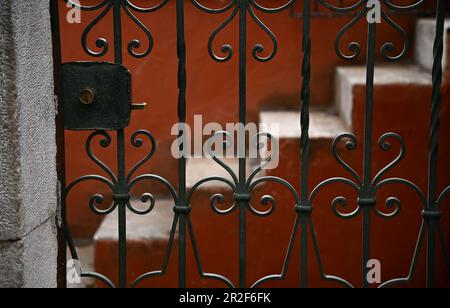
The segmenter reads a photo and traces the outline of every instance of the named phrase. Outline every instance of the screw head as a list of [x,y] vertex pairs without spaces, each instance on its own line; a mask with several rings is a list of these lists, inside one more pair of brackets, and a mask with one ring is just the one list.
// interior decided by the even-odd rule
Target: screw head
[[94,103],[96,94],[94,90],[90,88],[85,88],[87,89],[83,89],[80,93],[80,102],[85,105],[90,105]]

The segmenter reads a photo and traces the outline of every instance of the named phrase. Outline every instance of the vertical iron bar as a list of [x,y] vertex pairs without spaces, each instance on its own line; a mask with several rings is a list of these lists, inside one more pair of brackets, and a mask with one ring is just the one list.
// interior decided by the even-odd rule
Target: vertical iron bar
[[59,9],[58,0],[50,0],[50,8],[52,31],[53,59],[54,71],[54,91],[55,95],[58,99],[57,114],[56,122],[57,128],[56,132],[57,150],[57,167],[59,187],[57,192],[61,218],[59,216],[58,227],[58,288],[67,288],[67,242],[64,231],[65,225],[62,218],[66,216],[66,196],[65,192],[66,182],[65,144],[64,120],[63,117],[64,113],[61,94],[61,82],[60,78],[61,74],[62,57],[61,52],[61,37],[60,30]]
[[[126,237],[127,233],[126,228],[126,211],[127,201],[120,200],[118,205],[119,213],[119,288],[127,288],[127,241]],[[124,130],[122,129],[117,131],[118,149],[117,157],[118,161],[118,194],[126,194],[127,189],[125,181],[125,137]]]
[[[447,6],[447,0],[439,0],[438,4],[436,22],[436,35],[434,45],[434,59],[432,76],[433,80],[432,106],[431,125],[429,151],[429,165],[428,188],[428,202],[426,212],[435,212],[439,210],[436,206],[437,192],[438,156],[438,146],[440,131],[440,127],[441,91],[443,76],[442,59],[443,61],[444,45],[443,37],[444,35],[445,13]],[[427,252],[427,288],[434,288],[436,285],[436,267],[435,263],[436,251],[436,234],[437,220],[434,218],[427,218],[428,231]]]
[[[126,226],[126,211],[127,201],[122,200],[118,200],[118,213],[119,235],[119,288],[127,288],[127,252],[126,233],[127,235]],[[125,134],[124,129],[117,130],[117,153],[118,175],[117,191],[115,193],[123,195],[128,193],[125,170]],[[116,64],[123,64],[122,39],[122,29],[121,10],[122,0],[113,0],[114,22],[114,60]]]
[[[246,194],[246,182],[247,178],[246,165],[246,138],[244,125],[246,125],[247,91],[247,20],[248,0],[240,0],[239,3],[240,8],[239,27],[239,117],[240,125],[238,134],[239,150],[239,193]],[[238,204],[239,208],[239,284],[240,288],[245,288],[247,283],[247,250],[246,223],[247,225],[246,217],[249,203],[241,200]]]
[[363,287],[365,288],[369,288],[370,286],[367,276],[369,271],[368,268],[368,264],[370,259],[371,249],[371,211],[372,209],[368,207],[364,207],[366,208],[363,208],[363,266]]
[[367,58],[366,94],[365,117],[364,142],[364,163],[363,167],[364,171],[364,179],[362,193],[366,203],[362,204],[363,208],[363,262],[362,266],[363,280],[363,284],[364,288],[369,288],[370,286],[367,280],[368,269],[367,266],[370,259],[371,249],[371,218],[372,204],[367,204],[367,199],[373,198],[371,191],[372,165],[372,148],[373,126],[373,112],[374,90],[375,60],[376,37],[377,23],[370,23],[368,31]]
[[[186,54],[185,31],[184,0],[177,0],[176,6],[177,12],[177,41],[178,69],[178,86],[179,90],[178,105],[179,128],[180,134],[179,136],[182,143],[180,146],[180,150],[183,154],[179,160],[179,197],[177,207],[186,208],[188,207],[186,200],[186,159],[184,149],[186,142],[186,104],[187,75],[186,68]],[[186,226],[188,211],[181,211],[180,215],[179,236],[179,288],[186,288]]]
[[[309,192],[309,187],[308,183],[309,179],[309,164],[310,142],[309,134],[310,120],[310,90],[311,68],[311,18],[311,0],[304,0],[303,39],[302,46],[303,52],[302,75],[302,88],[301,99],[302,103],[301,110],[301,200],[302,206],[311,206],[308,204]],[[301,218],[301,288],[307,288],[308,282],[307,267],[308,269],[308,221],[309,217],[300,212]]]
[[122,0],[111,0],[113,1],[114,19],[113,32],[114,30],[114,60],[116,64],[123,64],[122,40],[122,25],[121,10]]
[[365,119],[364,146],[364,187],[367,191],[370,187],[372,176],[372,148],[373,126],[373,111],[374,89],[375,60],[376,36],[376,23],[369,24],[368,39],[367,64],[366,89]]

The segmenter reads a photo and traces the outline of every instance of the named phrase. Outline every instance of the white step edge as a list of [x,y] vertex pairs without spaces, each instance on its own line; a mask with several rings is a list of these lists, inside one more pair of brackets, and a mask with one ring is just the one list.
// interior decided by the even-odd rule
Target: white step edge
[[[269,133],[274,137],[280,140],[285,139],[300,139],[301,133],[300,116],[301,116],[299,111],[264,111],[260,113],[260,122],[267,126]],[[310,139],[333,139],[341,133],[347,131],[347,128],[342,120],[335,111],[329,110],[311,110],[310,115],[310,128],[309,133]]]
[[[166,241],[169,237],[174,215],[173,209],[174,205],[174,202],[168,199],[163,199],[157,199],[155,207],[152,212],[146,215],[137,215],[128,210],[126,215],[127,221],[127,241]],[[118,241],[118,212],[117,210],[105,217],[105,218],[94,236],[94,241]],[[132,201],[136,208],[143,210],[147,209],[149,207],[141,203],[139,199]]]
[[[210,158],[191,158],[187,160],[187,188],[189,189],[202,180],[211,177],[222,177],[232,182],[232,176],[221,166],[212,159]],[[199,190],[223,189],[230,190],[230,188],[226,183],[216,181],[206,183],[199,187]],[[236,158],[227,159],[221,159],[225,164],[233,170],[236,176],[238,176],[239,164],[239,160]],[[259,162],[255,159],[247,159],[247,175],[251,174],[257,167]],[[265,173],[263,172],[258,176],[262,176]],[[218,193],[222,191],[217,191]]]
[[[355,86],[366,85],[366,66],[352,66],[350,67],[338,67],[336,70],[336,107],[344,122],[347,127],[352,127],[353,101],[353,90]],[[385,66],[377,66],[375,72],[375,86],[380,85],[387,85],[391,84],[406,85],[410,84],[423,85],[432,85],[432,78],[430,73],[422,69],[416,65],[387,65]]]
[[[433,63],[433,52],[434,42],[436,30],[436,22],[434,18],[426,18],[418,20],[416,26],[415,53],[415,59],[416,63],[426,70],[430,72],[432,71]],[[450,29],[450,19],[447,19],[445,23],[444,42],[444,49],[443,68],[447,67],[447,63],[448,33]]]

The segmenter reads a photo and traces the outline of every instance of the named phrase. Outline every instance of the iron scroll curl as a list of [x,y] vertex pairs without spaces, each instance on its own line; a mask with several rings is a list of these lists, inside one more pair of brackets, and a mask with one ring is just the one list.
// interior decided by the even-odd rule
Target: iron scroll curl
[[[185,198],[168,180],[154,174],[136,175],[141,168],[154,157],[157,146],[156,141],[152,134],[144,129],[131,134],[130,143],[133,148],[141,148],[148,145],[148,150],[143,157],[125,176],[126,194],[119,187],[119,176],[93,152],[93,145],[96,139],[103,150],[111,147],[112,139],[110,133],[103,131],[93,132],[87,139],[86,154],[104,175],[85,175],[72,182],[64,190],[66,197],[81,183],[95,181],[109,188],[114,200],[107,209],[100,209],[106,199],[100,194],[93,194],[86,203],[95,215],[109,215],[117,209],[120,202],[124,202],[128,210],[137,215],[149,215],[157,205],[156,196],[150,193],[144,193],[138,199],[147,206],[142,210],[132,205],[131,190],[141,182],[151,182],[164,187],[173,202],[175,213],[161,270],[144,274],[131,284],[134,288],[145,280],[166,274],[177,231],[184,218],[191,243],[197,268],[202,278],[216,280],[231,288],[236,287],[229,278],[222,275],[204,272],[199,249],[190,215],[194,194],[204,185],[211,182],[218,182],[225,185],[234,195],[229,206],[224,208],[227,202],[223,194],[214,194],[210,199],[211,210],[217,215],[226,216],[239,211],[239,203],[249,203],[246,209],[250,214],[260,217],[271,216],[279,206],[273,196],[265,195],[252,205],[252,198],[257,187],[265,183],[275,183],[285,188],[295,201],[293,208],[297,215],[281,273],[263,277],[251,286],[256,288],[269,281],[285,279],[300,228],[311,237],[322,280],[338,283],[349,288],[355,287],[343,278],[326,274],[312,218],[314,209],[320,205],[315,201],[322,191],[334,185],[344,185],[355,191],[357,198],[356,208],[349,208],[351,199],[337,195],[331,203],[331,209],[336,216],[342,219],[352,219],[369,212],[382,219],[392,219],[400,215],[402,208],[401,200],[394,196],[389,197],[382,203],[378,203],[377,196],[381,190],[391,185],[402,185],[417,196],[420,204],[424,209],[424,216],[408,277],[390,280],[379,287],[386,287],[410,281],[414,273],[425,240],[426,222],[439,215],[441,207],[450,194],[450,187],[445,188],[437,199],[430,202],[422,189],[409,180],[388,176],[404,159],[406,152],[406,144],[401,136],[392,132],[381,135],[377,145],[379,150],[393,153],[395,157],[368,181],[339,153],[343,142],[345,150],[354,153],[360,147],[358,136],[352,133],[341,134],[334,140],[331,151],[337,163],[348,173],[348,177],[329,178],[320,183],[309,192],[299,191],[292,184],[282,178],[262,175],[263,169],[272,161],[270,156],[243,181],[240,176],[215,154],[211,143],[209,147],[210,157],[228,173],[229,177],[209,177],[201,180],[192,187]],[[253,59],[259,62],[268,62],[274,59],[279,48],[276,36],[259,15],[279,13],[293,6],[297,1],[290,0],[278,7],[265,7],[256,0],[227,0],[221,8],[211,8],[203,5],[201,0],[190,0],[195,7],[208,14],[230,14],[213,32],[208,41],[208,51],[211,58],[218,62],[229,62],[234,56],[233,47],[228,43],[220,44],[220,51],[214,50],[219,36],[236,18],[243,10],[258,27],[267,35],[273,46],[269,51],[261,44],[255,44],[251,49]],[[143,48],[143,43],[135,38],[126,44],[129,55],[135,58],[143,58],[151,55],[154,45],[153,33],[139,18],[139,14],[154,13],[166,7],[171,0],[163,0],[154,6],[140,7],[131,0],[120,0],[120,7],[128,18],[142,31],[147,40],[147,47]],[[351,42],[345,50],[341,47],[344,36],[368,14],[367,0],[361,0],[346,6],[331,5],[327,0],[318,0],[324,7],[342,14],[356,12],[356,16],[338,32],[335,43],[336,54],[342,59],[352,61],[361,56],[361,43]],[[110,50],[110,44],[106,38],[97,38],[92,48],[88,41],[94,28],[113,10],[113,0],[103,0],[91,6],[80,5],[68,0],[63,0],[81,10],[100,13],[87,26],[82,33],[81,44],[87,55],[98,58],[106,55]],[[380,55],[387,61],[398,61],[408,53],[409,45],[407,34],[388,14],[386,9],[402,11],[415,9],[424,4],[426,0],[419,0],[409,5],[398,5],[389,0],[379,0],[382,5],[381,19],[403,38],[403,47],[398,49],[392,42],[386,42],[381,46]],[[309,145],[309,110],[304,107],[309,104],[308,90],[311,72],[311,38],[306,34],[304,49],[302,103],[302,155],[306,155]],[[67,217],[63,217],[67,241],[74,260],[79,259],[68,225]],[[95,278],[110,287],[116,287],[109,279],[98,273],[83,272],[81,276]],[[211,141],[220,139],[225,147],[229,146],[229,132],[218,132]],[[440,57],[436,57],[433,80],[442,79],[442,72],[437,69]],[[442,227],[437,223],[437,231],[445,254],[444,244],[442,240]],[[271,134],[262,134],[258,137],[272,138]],[[374,68],[375,63],[368,63],[368,69]],[[435,119],[433,127],[435,131],[437,123]],[[180,62],[185,65],[185,56]]]
[[[131,21],[143,32],[147,40],[147,47],[140,52],[136,51],[142,47],[142,42],[137,39],[132,39],[127,46],[127,50],[130,55],[135,58],[144,58],[150,55],[154,47],[154,39],[152,34],[148,27],[134,14],[137,13],[143,14],[156,12],[164,8],[171,0],[162,0],[159,4],[149,7],[141,7],[137,5],[131,0],[124,0],[120,2],[123,10]],[[102,37],[95,40],[95,44],[97,51],[93,50],[89,45],[88,39],[91,32],[113,9],[113,1],[109,0],[105,0],[95,5],[88,6],[77,3],[72,0],[63,0],[69,5],[83,11],[93,11],[102,10],[100,14],[92,20],[82,33],[81,43],[84,50],[89,56],[97,58],[105,56],[109,52],[110,46],[108,39]]]
[[263,56],[266,50],[265,46],[262,44],[256,44],[252,49],[252,55],[254,59],[260,62],[269,62],[276,56],[278,49],[278,41],[275,35],[272,31],[257,15],[257,11],[269,14],[279,13],[288,9],[295,4],[296,0],[289,0],[284,5],[277,7],[264,7],[255,0],[249,0],[246,8],[242,7],[242,2],[235,0],[230,0],[223,8],[211,8],[202,4],[200,0],[190,0],[197,8],[206,13],[213,14],[221,14],[231,11],[231,13],[227,19],[214,30],[208,42],[208,51],[212,59],[218,62],[227,62],[232,59],[234,54],[233,47],[227,43],[222,45],[220,51],[223,55],[221,57],[214,49],[214,44],[217,37],[236,17],[241,10],[246,10],[254,22],[267,34],[273,45],[272,50],[268,52],[266,56]]

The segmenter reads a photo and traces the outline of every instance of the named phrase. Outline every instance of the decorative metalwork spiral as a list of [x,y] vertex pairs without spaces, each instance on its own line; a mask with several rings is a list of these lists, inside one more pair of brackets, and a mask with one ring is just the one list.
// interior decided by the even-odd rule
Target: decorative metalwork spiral
[[[435,202],[433,197],[429,200],[421,189],[411,181],[401,178],[385,178],[387,174],[400,164],[404,157],[406,149],[403,139],[397,133],[387,133],[379,139],[378,145],[381,150],[388,152],[392,150],[392,142],[398,143],[400,147],[398,155],[375,175],[371,182],[367,184],[367,175],[362,182],[362,177],[341,157],[338,151],[338,146],[343,140],[347,140],[346,149],[353,152],[358,146],[358,139],[354,134],[346,133],[337,137],[333,144],[333,154],[337,162],[351,175],[353,179],[341,178],[329,179],[318,185],[313,191],[310,198],[311,204],[322,189],[336,183],[341,183],[353,188],[358,194],[358,206],[353,212],[343,213],[339,208],[347,207],[347,199],[343,197],[336,197],[332,203],[332,209],[337,216],[346,219],[357,217],[364,209],[364,219],[366,219],[369,210],[379,217],[385,219],[390,219],[399,215],[402,208],[400,200],[395,197],[388,197],[385,201],[386,212],[379,208],[376,196],[380,190],[389,185],[401,185],[417,195],[420,204],[424,209],[424,220],[421,227],[409,274],[406,278],[393,279],[380,285],[381,288],[409,282],[413,277],[422,248],[427,227],[426,221],[440,218],[439,205],[450,192],[450,188],[445,189]],[[439,114],[442,73],[442,33],[438,33],[436,37],[433,76],[433,114],[431,123],[430,164],[430,174],[433,174],[433,165],[436,161],[437,138],[439,130]],[[346,60],[353,60],[360,56],[361,48],[360,44],[355,42],[350,43],[348,47],[349,53],[344,52],[340,47],[343,36],[361,20],[368,12],[370,5],[369,0],[362,0],[344,7],[334,5],[325,0],[319,0],[324,7],[340,13],[358,12],[354,18],[339,31],[335,43],[337,55]],[[412,10],[422,5],[426,1],[422,0],[406,5],[398,5],[388,0],[380,0],[381,10],[381,19],[402,36],[404,42],[402,51],[397,52],[394,44],[390,42],[384,43],[381,48],[381,55],[385,60],[394,61],[401,59],[408,51],[409,45],[406,32],[394,21],[389,16],[386,9],[396,11]],[[374,58],[371,56],[367,64],[368,74],[367,85],[368,89],[373,89]],[[439,5],[438,14],[438,29],[443,27],[445,1],[438,1]],[[366,123],[365,142],[371,142],[372,123]],[[374,45],[375,37],[375,27],[370,25],[369,46]],[[443,248],[444,246],[441,223],[437,223],[437,231]],[[365,106],[369,108],[369,115],[373,116],[371,112],[373,98],[369,98]],[[365,151],[365,164],[371,163],[369,153]],[[430,191],[436,186],[432,175],[431,176]],[[443,249],[447,261],[449,259],[444,247]],[[367,258],[368,252],[366,248],[365,253]],[[371,90],[367,90],[371,96]],[[315,228],[311,228],[312,233]]]
[[[148,46],[142,52],[136,51],[142,47],[142,44],[140,40],[136,39],[131,40],[128,44],[127,49],[131,56],[137,58],[143,58],[148,56],[152,52],[154,45],[154,39],[152,33],[134,13],[152,13],[158,11],[166,6],[170,0],[162,0],[159,4],[149,7],[141,7],[137,5],[131,0],[125,0],[121,2],[121,4],[123,10],[126,14],[141,30],[146,36]],[[107,39],[103,38],[97,38],[95,45],[98,50],[96,51],[89,47],[88,38],[90,33],[111,11],[113,7],[113,2],[110,0],[105,0],[95,5],[89,6],[81,5],[70,0],[63,0],[67,3],[83,11],[94,11],[102,9],[104,10],[91,22],[88,25],[83,32],[82,37],[82,47],[89,56],[96,57],[103,57],[109,52],[109,43]]]
[[[430,242],[438,238],[441,250],[448,273],[450,274],[450,259],[447,246],[445,240],[441,220],[441,204],[450,192],[450,187],[448,187],[438,196],[437,191],[438,149],[440,130],[440,112],[442,100],[441,94],[443,78],[443,67],[442,63],[444,52],[444,26],[448,4],[446,0],[437,0],[436,33],[434,41],[434,48],[432,78],[433,83],[432,96],[432,103],[430,127],[429,160],[428,171],[429,175],[428,184],[428,195],[421,194],[424,205],[422,224],[419,233],[415,250],[412,259],[410,269],[406,277],[389,280],[381,285],[382,288],[393,286],[410,282],[414,277],[417,267],[418,261],[423,249],[426,234],[428,233],[427,254],[427,287],[431,288],[435,287],[436,281],[434,280],[435,272],[434,265],[436,253],[436,245]],[[416,187],[411,183],[407,183],[419,193],[420,189]],[[397,7],[389,1],[385,1],[392,7]],[[396,181],[404,181],[401,178]]]
[[[340,6],[329,3],[327,0],[319,0],[320,3],[326,8],[335,12],[342,13],[348,13],[357,12],[356,16],[340,30],[335,41],[335,49],[338,56],[344,60],[351,61],[359,58],[361,51],[361,45],[357,42],[351,42],[347,47],[348,51],[344,51],[341,47],[341,43],[344,35],[366,16],[369,12],[370,8],[369,4],[369,0],[359,0],[355,3],[347,6]],[[381,19],[385,22],[401,36],[403,41],[403,46],[401,50],[396,52],[397,49],[394,43],[390,42],[384,43],[381,48],[381,54],[384,59],[390,61],[395,61],[404,57],[409,52],[409,45],[408,36],[405,30],[400,27],[388,14],[386,8],[395,11],[403,11],[416,9],[425,3],[425,0],[418,0],[414,3],[407,5],[398,5],[393,3],[389,0],[380,0],[381,10]]]
[[[416,193],[424,206],[427,202],[421,189],[411,182],[405,179],[393,178],[384,179],[385,175],[399,164],[402,160],[405,154],[406,147],[401,136],[394,133],[388,133],[380,137],[378,144],[381,150],[387,152],[392,150],[392,144],[389,140],[397,141],[400,147],[399,154],[392,161],[382,168],[374,178],[370,188],[364,187],[361,178],[358,174],[340,155],[338,149],[338,144],[342,141],[346,139],[348,140],[345,147],[348,151],[352,151],[356,149],[358,145],[356,136],[352,134],[346,133],[337,137],[333,144],[333,154],[340,165],[351,174],[353,179],[341,178],[333,178],[326,180],[318,185],[311,194],[309,202],[314,204],[314,200],[321,190],[329,186],[337,183],[346,185],[352,188],[357,192],[360,199],[367,199],[376,200],[376,196],[379,191],[386,186],[392,184],[398,184],[403,185]],[[375,203],[373,209],[376,214],[383,218],[392,218],[400,214],[401,208],[400,200],[394,197],[389,197],[386,201],[386,207],[390,212],[386,213],[377,208]],[[334,199],[332,203],[332,209],[337,216],[344,219],[349,219],[355,217],[360,214],[361,204],[351,213],[344,213],[338,209],[347,207],[347,199],[341,196]]]
[[[211,208],[217,215],[228,215],[237,210],[237,200],[244,198],[249,200],[249,212],[257,216],[264,217],[271,215],[276,208],[276,201],[274,197],[270,195],[265,195],[259,200],[264,209],[259,211],[250,201],[254,190],[259,186],[265,183],[275,183],[284,187],[292,194],[298,204],[301,201],[295,187],[283,179],[278,177],[269,177],[271,176],[256,178],[271,162],[272,156],[265,159],[261,164],[249,177],[243,191],[239,191],[239,181],[237,176],[233,170],[217,156],[213,146],[219,142],[225,149],[231,147],[232,136],[227,132],[222,131],[214,134],[207,142],[208,155],[212,159],[230,174],[231,180],[221,177],[211,177],[201,180],[192,187],[188,199],[188,203],[191,203],[194,193],[202,186],[211,182],[219,182],[227,185],[234,194],[235,199],[231,206],[224,210],[218,207],[225,203],[225,197],[221,194],[216,194],[211,197],[210,204]],[[265,137],[270,140],[273,138],[270,134],[264,133],[259,133],[257,138]]]
[[[229,0],[228,4],[221,8],[211,8],[204,5],[198,0],[191,0],[192,3],[198,8],[204,12],[211,14],[221,14],[231,11],[230,16],[218,27],[214,30],[208,42],[208,50],[211,58],[218,62],[226,62],[232,59],[233,55],[233,47],[229,44],[223,44],[220,50],[223,55],[221,56],[214,51],[214,43],[217,37],[235,18],[241,10],[246,10],[251,18],[269,37],[272,42],[273,46],[272,50],[265,56],[262,55],[266,49],[263,44],[257,44],[253,47],[252,52],[254,59],[260,62],[267,62],[271,60],[276,56],[278,49],[278,42],[276,36],[268,26],[257,16],[256,11],[272,14],[281,12],[288,9],[295,4],[296,0],[290,0],[285,4],[281,6],[272,8],[263,6],[256,1],[258,0],[249,0],[248,5],[237,0]],[[242,5],[247,5],[246,7],[242,7]]]
[[[156,141],[152,134],[144,130],[140,130],[132,134],[130,141],[133,147],[140,148],[146,144],[150,145],[147,154],[131,169],[126,178],[127,186],[127,194],[119,194],[119,182],[117,177],[111,169],[99,158],[94,154],[93,149],[94,141],[98,140],[100,146],[105,149],[111,146],[112,139],[110,133],[103,131],[96,131],[90,134],[86,143],[86,150],[87,156],[108,176],[94,175],[88,175],[80,177],[68,185],[65,189],[65,196],[69,196],[72,191],[81,183],[92,182],[98,182],[104,185],[110,189],[113,200],[112,204],[106,209],[101,209],[98,207],[104,203],[104,196],[100,194],[94,194],[89,198],[88,205],[94,214],[103,216],[108,215],[116,210],[120,202],[126,201],[126,207],[133,213],[137,215],[146,215],[151,213],[157,204],[155,197],[149,193],[145,193],[140,198],[140,202],[149,204],[147,208],[143,210],[138,209],[133,206],[131,199],[131,192],[135,185],[144,181],[148,181],[160,184],[164,186],[172,197],[175,204],[178,199],[177,193],[174,187],[165,179],[159,176],[151,174],[146,174],[134,177],[135,173],[147,162],[152,158],[156,150]],[[76,248],[71,236],[71,233],[68,224],[67,217],[63,217],[67,241],[73,259],[79,260]],[[106,277],[97,273],[87,273],[83,272],[81,278],[93,278],[99,280],[109,287],[114,288],[114,284]]]
[[[258,217],[271,216],[278,207],[276,199],[270,195],[264,195],[256,204],[252,197],[257,187],[267,183],[278,184],[292,195],[295,201],[296,220],[293,228],[281,274],[267,276],[254,283],[253,288],[272,280],[281,280],[285,278],[294,247],[299,233],[304,237],[309,232],[322,279],[349,287],[354,286],[343,278],[326,274],[313,222],[311,218],[316,199],[323,190],[333,185],[347,185],[357,196],[356,207],[350,207],[350,199],[344,196],[336,196],[331,203],[331,209],[336,216],[342,219],[352,219],[358,216],[372,213],[383,219],[390,219],[399,215],[403,209],[399,198],[391,196],[381,203],[377,202],[377,196],[381,190],[391,185],[402,185],[417,196],[424,209],[422,224],[408,277],[390,280],[379,287],[386,287],[411,281],[422,251],[429,222],[440,219],[441,207],[450,194],[449,186],[438,196],[428,196],[414,183],[405,179],[387,176],[402,162],[406,152],[406,146],[401,136],[395,133],[384,134],[378,141],[379,150],[391,153],[395,145],[400,148],[394,158],[373,177],[361,176],[342,156],[340,144],[345,143],[344,150],[355,153],[359,146],[356,134],[347,133],[337,136],[332,145],[332,153],[337,163],[349,174],[349,178],[343,177],[329,178],[315,186],[311,192],[307,191],[307,169],[302,169],[302,191],[300,195],[294,186],[282,178],[261,175],[274,157],[263,159],[261,165],[253,171],[247,179],[238,176],[217,154],[217,147],[230,148],[232,139],[228,132],[217,132],[208,142],[208,155],[227,172],[230,178],[212,177],[201,180],[192,187],[186,197],[164,178],[153,174],[135,175],[154,155],[157,147],[155,138],[148,131],[140,130],[131,135],[130,142],[133,147],[138,148],[148,145],[148,152],[124,177],[117,174],[93,152],[93,145],[96,140],[103,149],[111,147],[112,139],[108,132],[98,131],[91,133],[86,142],[86,154],[105,175],[85,175],[70,183],[63,192],[67,197],[79,184],[95,181],[111,189],[113,202],[108,208],[101,209],[106,197],[98,193],[90,196],[87,203],[92,212],[98,215],[109,215],[124,204],[129,211],[137,215],[151,214],[157,204],[155,196],[148,192],[140,195],[140,201],[147,205],[143,210],[133,206],[131,192],[140,182],[150,182],[164,186],[173,201],[175,214],[161,270],[144,274],[132,283],[133,288],[151,277],[164,275],[167,271],[177,232],[183,226],[189,235],[198,271],[202,278],[216,280],[231,288],[235,287],[228,277],[203,271],[199,248],[190,216],[194,194],[204,185],[211,182],[223,183],[234,194],[229,206],[224,195],[218,193],[211,196],[209,205],[216,215],[225,216],[241,210],[240,204],[246,204],[245,210]],[[252,57],[261,63],[271,61],[278,53],[278,41],[271,29],[258,17],[258,13],[269,14],[279,13],[293,6],[296,0],[288,0],[279,7],[265,7],[256,0],[227,0],[225,5],[219,8],[211,8],[202,4],[202,0],[190,0],[195,7],[208,14],[230,14],[212,33],[208,41],[208,51],[212,59],[218,62],[229,62],[234,56],[233,46],[226,43],[221,46],[220,53],[214,49],[217,38],[239,15],[252,21],[268,36],[273,46],[268,52],[262,44],[255,44],[252,48]],[[146,58],[153,50],[154,40],[151,32],[136,15],[157,12],[166,6],[170,0],[162,0],[154,6],[140,7],[131,0],[123,0],[114,3],[110,0],[104,0],[89,6],[77,4],[70,0],[64,1],[83,11],[100,11],[99,15],[92,20],[83,31],[81,41],[83,49],[92,57],[101,57],[107,54],[110,48],[108,40],[104,38],[95,39],[95,49],[88,44],[90,33],[111,11],[118,3],[125,14],[144,34],[148,41],[146,49],[137,38],[128,42],[127,51],[133,58]],[[325,8],[340,13],[356,13],[355,17],[340,30],[335,41],[336,55],[345,60],[353,60],[359,57],[362,49],[359,42],[351,42],[345,51],[342,47],[343,36],[366,16],[370,9],[368,0],[359,0],[345,6],[334,5],[325,0],[318,0]],[[303,50],[304,54],[302,75],[303,81],[302,92],[301,143],[303,163],[308,162],[309,140],[309,92],[311,72],[311,42],[309,25],[305,23]],[[403,38],[403,47],[399,49],[389,41],[381,46],[380,54],[385,60],[395,61],[400,59],[408,53],[409,44],[406,32],[387,14],[388,10],[401,11],[416,9],[426,1],[418,0],[412,4],[399,5],[390,0],[381,0],[381,19]],[[443,39],[441,34],[436,36],[433,75],[433,105],[430,140],[430,161],[436,161],[439,132],[440,91],[442,80]],[[180,90],[179,115],[181,119],[186,116],[185,94],[186,90],[186,63],[184,34],[182,39],[178,38]],[[67,217],[63,217],[67,240],[73,259],[79,259],[67,222]],[[82,277],[94,278],[110,287],[116,287],[109,279],[97,273],[82,272]],[[448,261],[441,224],[437,223],[435,228],[445,256]],[[181,2],[177,0],[177,23],[185,22],[179,17],[182,12]],[[270,141],[273,137],[268,134],[259,134],[258,138],[265,137]],[[375,67],[371,60],[367,67],[369,72]],[[435,187],[437,183],[431,182],[429,187]],[[440,7],[444,2],[440,0]]]
[[[230,176],[232,180],[227,179],[222,177],[215,177],[215,176],[204,179],[195,184],[190,191],[188,198],[187,197],[188,204],[192,204],[191,203],[193,196],[198,189],[202,186],[208,183],[214,182],[218,182],[227,185],[231,189],[234,194],[237,194],[239,182],[237,177],[233,170],[225,163],[219,158],[213,146],[218,143],[218,146],[222,145],[225,149],[229,148],[233,145],[232,140],[230,133],[224,131],[215,133],[212,137],[208,139],[207,143],[208,155],[212,159],[223,168],[225,169]],[[234,212],[237,208],[236,202],[233,202],[231,206],[224,210],[220,209],[219,205],[223,205],[225,202],[225,197],[221,194],[216,194],[211,197],[210,201],[210,205],[212,209],[216,214],[221,215],[228,215]]]

